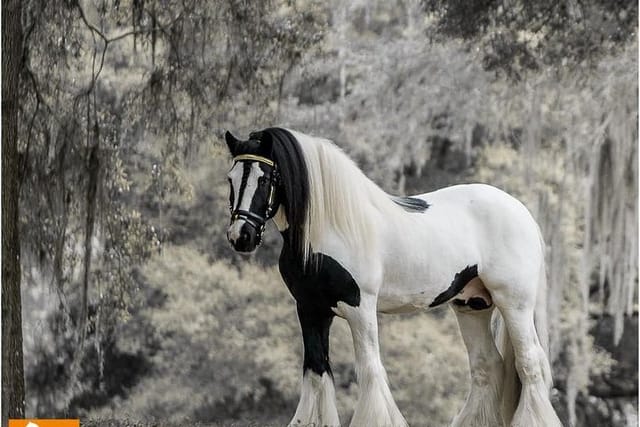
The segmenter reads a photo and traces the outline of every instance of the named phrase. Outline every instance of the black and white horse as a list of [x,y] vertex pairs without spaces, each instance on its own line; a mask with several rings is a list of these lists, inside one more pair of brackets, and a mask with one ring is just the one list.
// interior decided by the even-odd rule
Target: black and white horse
[[[549,400],[551,376],[546,347],[544,243],[536,222],[522,203],[494,187],[478,184],[460,185],[413,197],[391,197],[371,181],[339,148],[329,141],[282,128],[271,128],[251,134],[249,140],[240,141],[227,132],[226,140],[234,162],[229,174],[231,221],[227,238],[238,252],[252,252],[259,245],[266,221],[273,219],[284,239],[279,265],[282,277],[295,299],[304,343],[304,358],[301,396],[291,426],[340,426],[335,400],[335,392],[329,359],[329,331],[334,315],[346,319],[351,329],[355,351],[359,398],[350,425],[358,427],[394,427],[407,425],[390,392],[379,351],[377,312],[394,313],[425,309],[447,303],[454,309],[469,357],[471,386],[465,405],[453,421],[454,426],[486,426],[553,427],[561,424]],[[497,306],[503,325],[495,342],[491,327],[491,316]]]

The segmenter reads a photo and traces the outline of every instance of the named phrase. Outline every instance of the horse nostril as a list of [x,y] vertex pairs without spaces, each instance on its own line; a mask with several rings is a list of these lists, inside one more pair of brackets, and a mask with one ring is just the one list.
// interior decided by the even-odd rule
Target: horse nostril
[[247,242],[250,240],[250,236],[246,229],[243,228],[240,233],[240,239],[241,241],[246,243]]

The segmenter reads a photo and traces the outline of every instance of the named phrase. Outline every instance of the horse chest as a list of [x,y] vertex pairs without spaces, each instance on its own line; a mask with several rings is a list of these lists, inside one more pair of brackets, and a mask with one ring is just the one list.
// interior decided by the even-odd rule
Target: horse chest
[[334,259],[327,255],[316,253],[314,255],[317,268],[310,268],[306,272],[302,267],[300,260],[292,252],[289,247],[285,244],[281,253],[279,263],[279,268],[284,281],[290,292],[300,306],[308,310],[318,311],[330,315],[334,315],[330,307],[336,307],[338,302],[343,302],[352,306],[358,306],[360,302],[360,290],[352,275]]

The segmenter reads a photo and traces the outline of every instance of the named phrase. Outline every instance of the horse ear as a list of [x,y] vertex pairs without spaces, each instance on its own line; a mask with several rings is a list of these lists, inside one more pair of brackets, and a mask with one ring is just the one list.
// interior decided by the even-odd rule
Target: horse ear
[[232,135],[229,131],[225,131],[225,139],[230,152],[233,156],[234,154],[235,156],[236,146],[238,142],[238,139]]

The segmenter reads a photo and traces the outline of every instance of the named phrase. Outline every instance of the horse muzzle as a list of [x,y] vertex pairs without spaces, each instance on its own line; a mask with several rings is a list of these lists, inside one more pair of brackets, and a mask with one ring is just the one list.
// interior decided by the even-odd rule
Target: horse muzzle
[[227,238],[233,247],[235,251],[242,253],[251,253],[258,247],[261,241],[261,232],[258,230],[249,223],[241,218],[231,223],[227,232]]

